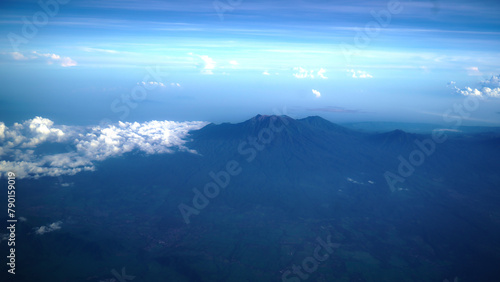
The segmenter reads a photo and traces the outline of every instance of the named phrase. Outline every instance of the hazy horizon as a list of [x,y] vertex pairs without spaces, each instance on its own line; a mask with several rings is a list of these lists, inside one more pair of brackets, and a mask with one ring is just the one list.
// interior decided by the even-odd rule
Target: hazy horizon
[[323,1],[190,1],[117,1],[61,1],[57,2],[3,1],[1,5],[1,23],[0,56],[3,91],[0,107],[0,121],[11,124],[40,116],[56,121],[82,125],[96,124],[101,121],[198,120],[213,122],[235,122],[260,114],[273,114],[276,109],[300,117],[320,115],[336,123],[373,121],[443,123],[443,115],[451,110],[450,116],[458,115],[466,98],[481,97],[480,103],[461,120],[468,125],[500,125],[499,72],[499,2],[465,1],[352,1],[348,3]]

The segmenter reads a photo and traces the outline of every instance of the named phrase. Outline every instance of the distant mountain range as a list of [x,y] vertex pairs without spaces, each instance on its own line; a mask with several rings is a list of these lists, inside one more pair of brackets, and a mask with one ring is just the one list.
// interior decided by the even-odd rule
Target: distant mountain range
[[[90,281],[110,280],[109,269],[125,267],[128,274],[138,277],[138,281],[300,281],[296,275],[284,271],[312,255],[317,238],[331,238],[340,247],[310,276],[312,281],[441,281],[457,276],[464,281],[494,281],[500,274],[496,264],[500,261],[500,189],[500,136],[495,132],[452,134],[442,130],[427,134],[410,133],[400,130],[378,133],[361,132],[332,123],[320,117],[293,119],[287,116],[258,115],[239,124],[211,124],[190,133],[186,146],[197,153],[184,151],[168,154],[149,155],[137,152],[98,163],[95,171],[64,177],[65,186],[56,178],[23,179],[19,183],[17,210],[27,219],[18,230],[20,268],[35,264],[34,272],[20,271],[23,281]],[[34,234],[33,228],[58,221],[61,229],[41,236]],[[41,271],[54,266],[68,271]]]
[[[314,168],[314,174],[327,173],[321,178],[325,179],[338,172],[344,180],[348,174],[365,175],[369,174],[382,186],[388,186],[383,177],[386,171],[396,171],[401,162],[399,156],[410,162],[409,157],[416,158],[415,163],[418,164],[417,175],[431,175],[437,179],[472,167],[485,167],[493,172],[498,166],[495,156],[499,155],[500,133],[491,130],[474,133],[462,133],[442,131],[426,134],[409,133],[401,130],[396,130],[380,133],[372,133],[360,132],[337,125],[317,116],[294,120],[286,116],[257,116],[240,124],[211,124],[197,131],[192,132],[192,142],[187,145],[196,150],[208,160],[228,160],[232,158],[241,159],[246,153],[253,157],[252,152],[259,153],[258,165],[249,164],[252,169],[273,171],[288,167],[297,177],[297,172],[309,172]],[[282,131],[272,130],[274,122],[276,127],[285,127]],[[422,165],[418,159],[421,151],[424,156]],[[432,152],[427,151],[422,143],[432,147]],[[255,146],[249,145],[253,139]],[[461,157],[461,161],[455,158]]]
[[496,126],[462,126],[459,128],[455,128],[451,125],[438,124],[420,123],[391,122],[355,122],[353,123],[345,123],[341,124],[341,125],[354,130],[363,132],[378,133],[386,132],[399,129],[407,132],[416,133],[430,133],[435,130],[447,130],[451,134],[454,132],[459,133],[472,133],[493,132],[500,133],[500,127]]

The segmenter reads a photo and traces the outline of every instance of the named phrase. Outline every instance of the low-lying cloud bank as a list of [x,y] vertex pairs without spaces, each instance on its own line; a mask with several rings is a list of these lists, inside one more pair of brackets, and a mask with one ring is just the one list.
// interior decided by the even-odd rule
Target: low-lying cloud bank
[[450,84],[455,90],[458,93],[465,96],[475,96],[483,98],[486,97],[500,98],[500,75],[497,75],[485,80],[480,82],[478,88],[464,87],[466,88],[459,88],[455,85],[456,83],[452,81]]
[[[91,171],[95,169],[94,162],[121,155],[136,150],[151,154],[171,153],[178,151],[196,152],[184,146],[190,131],[200,129],[208,123],[199,121],[189,122],[153,121],[141,123],[120,122],[114,125],[86,127],[78,126],[55,125],[53,121],[39,116],[21,123],[16,123],[10,128],[0,121],[0,177],[7,172],[11,171],[15,172],[18,178],[30,177],[35,178],[46,176],[73,175],[82,171]],[[41,146],[55,144],[65,148],[63,153],[46,154],[38,151],[46,151],[48,148],[40,149]]]

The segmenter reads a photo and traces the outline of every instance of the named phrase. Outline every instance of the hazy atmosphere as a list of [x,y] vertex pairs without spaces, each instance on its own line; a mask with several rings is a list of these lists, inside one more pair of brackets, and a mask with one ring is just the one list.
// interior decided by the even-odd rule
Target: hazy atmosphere
[[0,173],[3,229],[0,233],[0,281],[351,281],[499,281],[500,225],[500,1],[384,1],[142,0],[39,0],[5,0],[0,3]]

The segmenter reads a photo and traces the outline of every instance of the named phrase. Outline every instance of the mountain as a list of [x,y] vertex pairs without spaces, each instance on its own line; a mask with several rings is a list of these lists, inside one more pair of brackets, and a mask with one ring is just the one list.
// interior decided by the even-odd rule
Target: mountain
[[416,147],[414,141],[418,139],[425,139],[424,135],[419,135],[405,132],[401,130],[397,129],[389,132],[372,134],[367,139],[371,141],[373,145],[379,149],[396,152],[401,152],[415,149]]
[[486,126],[460,126],[460,128],[454,128],[449,124],[439,124],[417,123],[391,122],[357,122],[355,123],[343,123],[342,126],[357,131],[371,133],[383,133],[399,129],[407,132],[423,134],[429,134],[436,130],[448,130],[451,135],[469,133],[473,134],[487,132],[493,132],[500,133],[500,127]]
[[[318,242],[332,241],[336,248],[315,270],[307,273],[313,281],[438,281],[457,276],[464,281],[494,281],[500,274],[496,265],[500,258],[500,208],[499,139],[496,133],[446,135],[416,134],[398,130],[380,133],[361,133],[330,122],[320,117],[294,119],[287,116],[259,115],[240,123],[211,124],[190,133],[186,146],[192,150],[160,155],[147,155],[136,152],[100,163],[95,171],[63,177],[64,187],[57,178],[23,179],[19,184],[17,209],[27,218],[16,235],[23,244],[18,248],[24,259],[19,261],[19,269],[37,263],[40,271],[19,273],[24,280],[89,281],[112,280],[108,269],[122,269],[144,281],[286,281],[301,280],[293,271],[294,265],[311,270],[302,261],[312,261]],[[60,220],[62,229],[41,236],[34,233],[35,228]],[[54,266],[61,270],[52,276],[41,270]],[[74,271],[81,263],[95,266]],[[5,243],[0,251],[7,253]]]

